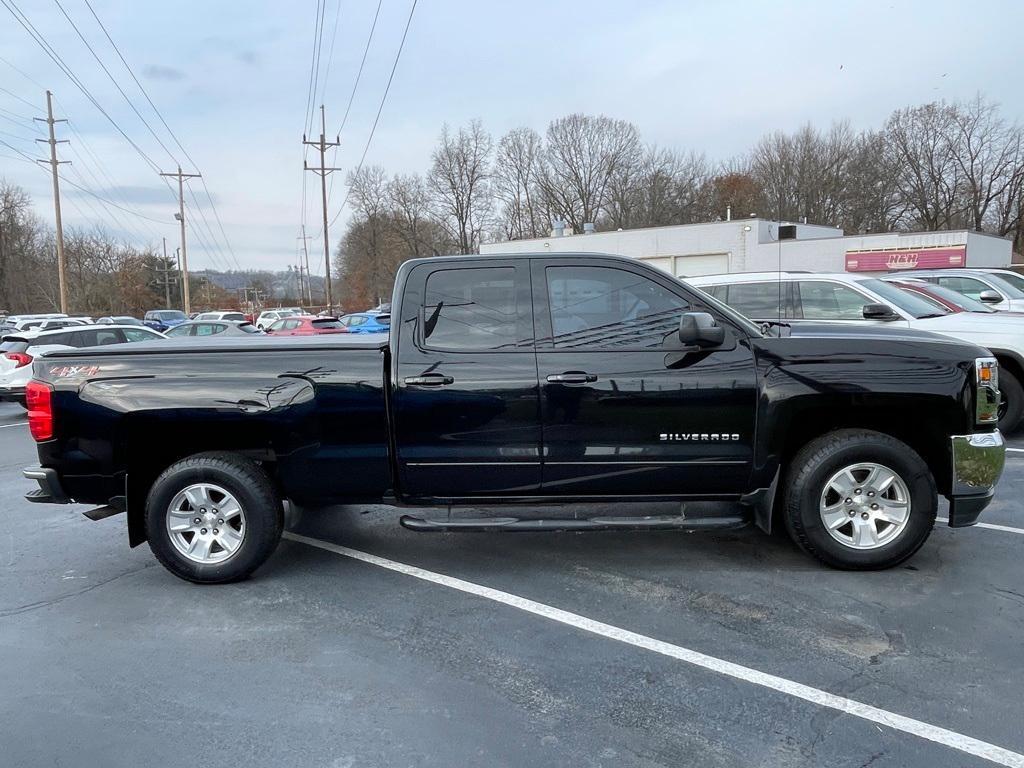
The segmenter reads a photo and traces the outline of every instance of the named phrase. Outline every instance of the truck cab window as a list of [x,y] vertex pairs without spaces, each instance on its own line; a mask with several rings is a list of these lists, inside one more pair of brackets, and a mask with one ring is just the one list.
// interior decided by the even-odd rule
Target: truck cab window
[[626,270],[607,267],[558,267],[547,267],[546,273],[554,346],[560,348],[659,348],[667,336],[677,331],[681,314],[690,307],[687,301],[651,279]]
[[437,270],[431,273],[426,281],[425,300],[422,316],[422,332],[427,347],[459,351],[486,351],[516,347],[517,312],[515,284],[515,268],[510,267]]

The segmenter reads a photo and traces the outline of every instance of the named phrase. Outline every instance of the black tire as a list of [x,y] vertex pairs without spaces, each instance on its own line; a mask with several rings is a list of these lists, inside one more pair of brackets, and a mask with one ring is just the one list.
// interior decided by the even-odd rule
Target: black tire
[[1024,388],[1015,376],[1005,368],[1001,366],[999,370],[999,389],[1004,402],[1000,403],[998,426],[999,430],[1005,434],[1013,433],[1020,427],[1021,421],[1024,416]]
[[[934,525],[937,509],[937,493],[934,479],[926,463],[910,446],[886,434],[865,430],[844,429],[826,434],[805,445],[793,458],[786,473],[783,514],[790,537],[805,551],[831,567],[849,570],[869,570],[893,567],[909,558],[925,543]],[[855,549],[837,540],[826,529],[819,507],[829,479],[841,470],[860,462],[870,462],[883,465],[900,477],[909,492],[910,510],[905,526],[893,539],[874,549]]]
[[[267,473],[255,461],[230,453],[202,453],[185,458],[168,467],[155,481],[148,494],[145,515],[149,546],[160,563],[176,576],[195,583],[210,584],[228,583],[246,578],[270,557],[280,540],[283,528],[283,513],[281,501]],[[176,548],[167,527],[169,509],[176,495],[189,486],[200,482],[214,484],[228,491],[236,498],[244,513],[245,533],[237,549],[224,560],[216,563],[199,563],[191,560]]]

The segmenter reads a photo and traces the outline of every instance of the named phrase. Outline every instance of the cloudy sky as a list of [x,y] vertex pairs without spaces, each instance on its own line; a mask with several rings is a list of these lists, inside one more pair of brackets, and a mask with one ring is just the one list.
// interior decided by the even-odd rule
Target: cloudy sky
[[[1024,10],[1020,0],[963,2],[697,2],[525,0],[420,0],[367,160],[399,172],[423,171],[441,126],[480,118],[495,136],[522,124],[542,131],[552,118],[578,111],[631,120],[647,141],[725,159],[740,153],[767,131],[847,119],[856,128],[878,126],[893,108],[935,100],[968,98],[980,91],[1002,104],[1005,117],[1024,120],[1024,89],[1020,84],[1020,39]],[[176,136],[203,173],[230,244],[230,252],[199,182],[193,182],[196,232],[189,241],[192,268],[242,266],[281,269],[294,260],[302,214],[304,125],[318,0],[175,0],[88,0]],[[30,155],[45,149],[29,140],[38,134],[25,119],[43,113],[45,87],[56,93],[59,117],[71,118],[60,153],[74,163],[67,177],[133,211],[112,211],[73,187],[66,187],[65,223],[86,226],[98,223],[132,241],[178,243],[174,198],[144,159],[52,61],[10,12],[18,9],[133,142],[162,170],[172,171],[176,159],[194,171],[140,93],[83,0],[0,0],[0,140]],[[377,5],[375,0],[327,0],[319,81],[330,135],[338,133]],[[382,0],[379,20],[334,164],[350,170],[360,159],[401,39],[412,0]],[[40,215],[52,220],[49,176],[0,143],[0,176],[30,190]],[[167,148],[163,149],[125,100],[62,13],[61,6]],[[308,173],[307,228],[319,231],[319,179]],[[344,196],[344,174],[337,174],[330,205],[332,218]],[[342,232],[343,212],[331,236]]]

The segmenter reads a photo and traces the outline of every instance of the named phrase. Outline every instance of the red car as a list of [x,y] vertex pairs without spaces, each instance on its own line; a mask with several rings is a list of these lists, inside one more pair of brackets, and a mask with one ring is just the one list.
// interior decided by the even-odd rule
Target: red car
[[327,334],[347,333],[348,329],[336,318],[332,317],[306,316],[294,316],[281,319],[275,322],[267,329],[267,333],[271,335],[305,336]]
[[904,290],[925,298],[952,312],[998,313],[1003,316],[1024,316],[1022,312],[998,311],[972,298],[963,295],[945,287],[921,280],[889,278],[884,279]]

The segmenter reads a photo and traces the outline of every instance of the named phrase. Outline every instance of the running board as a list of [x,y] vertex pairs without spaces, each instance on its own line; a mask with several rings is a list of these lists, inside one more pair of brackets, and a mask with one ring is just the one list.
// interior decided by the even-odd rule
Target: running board
[[740,528],[748,524],[748,520],[741,516],[730,516],[699,518],[687,518],[677,515],[638,517],[604,517],[584,519],[524,519],[509,517],[451,519],[442,520],[426,519],[405,515],[400,518],[400,524],[407,529],[419,532],[451,532],[458,531],[473,532],[496,531],[531,532],[634,530],[679,530],[686,531],[709,530],[726,530]]

